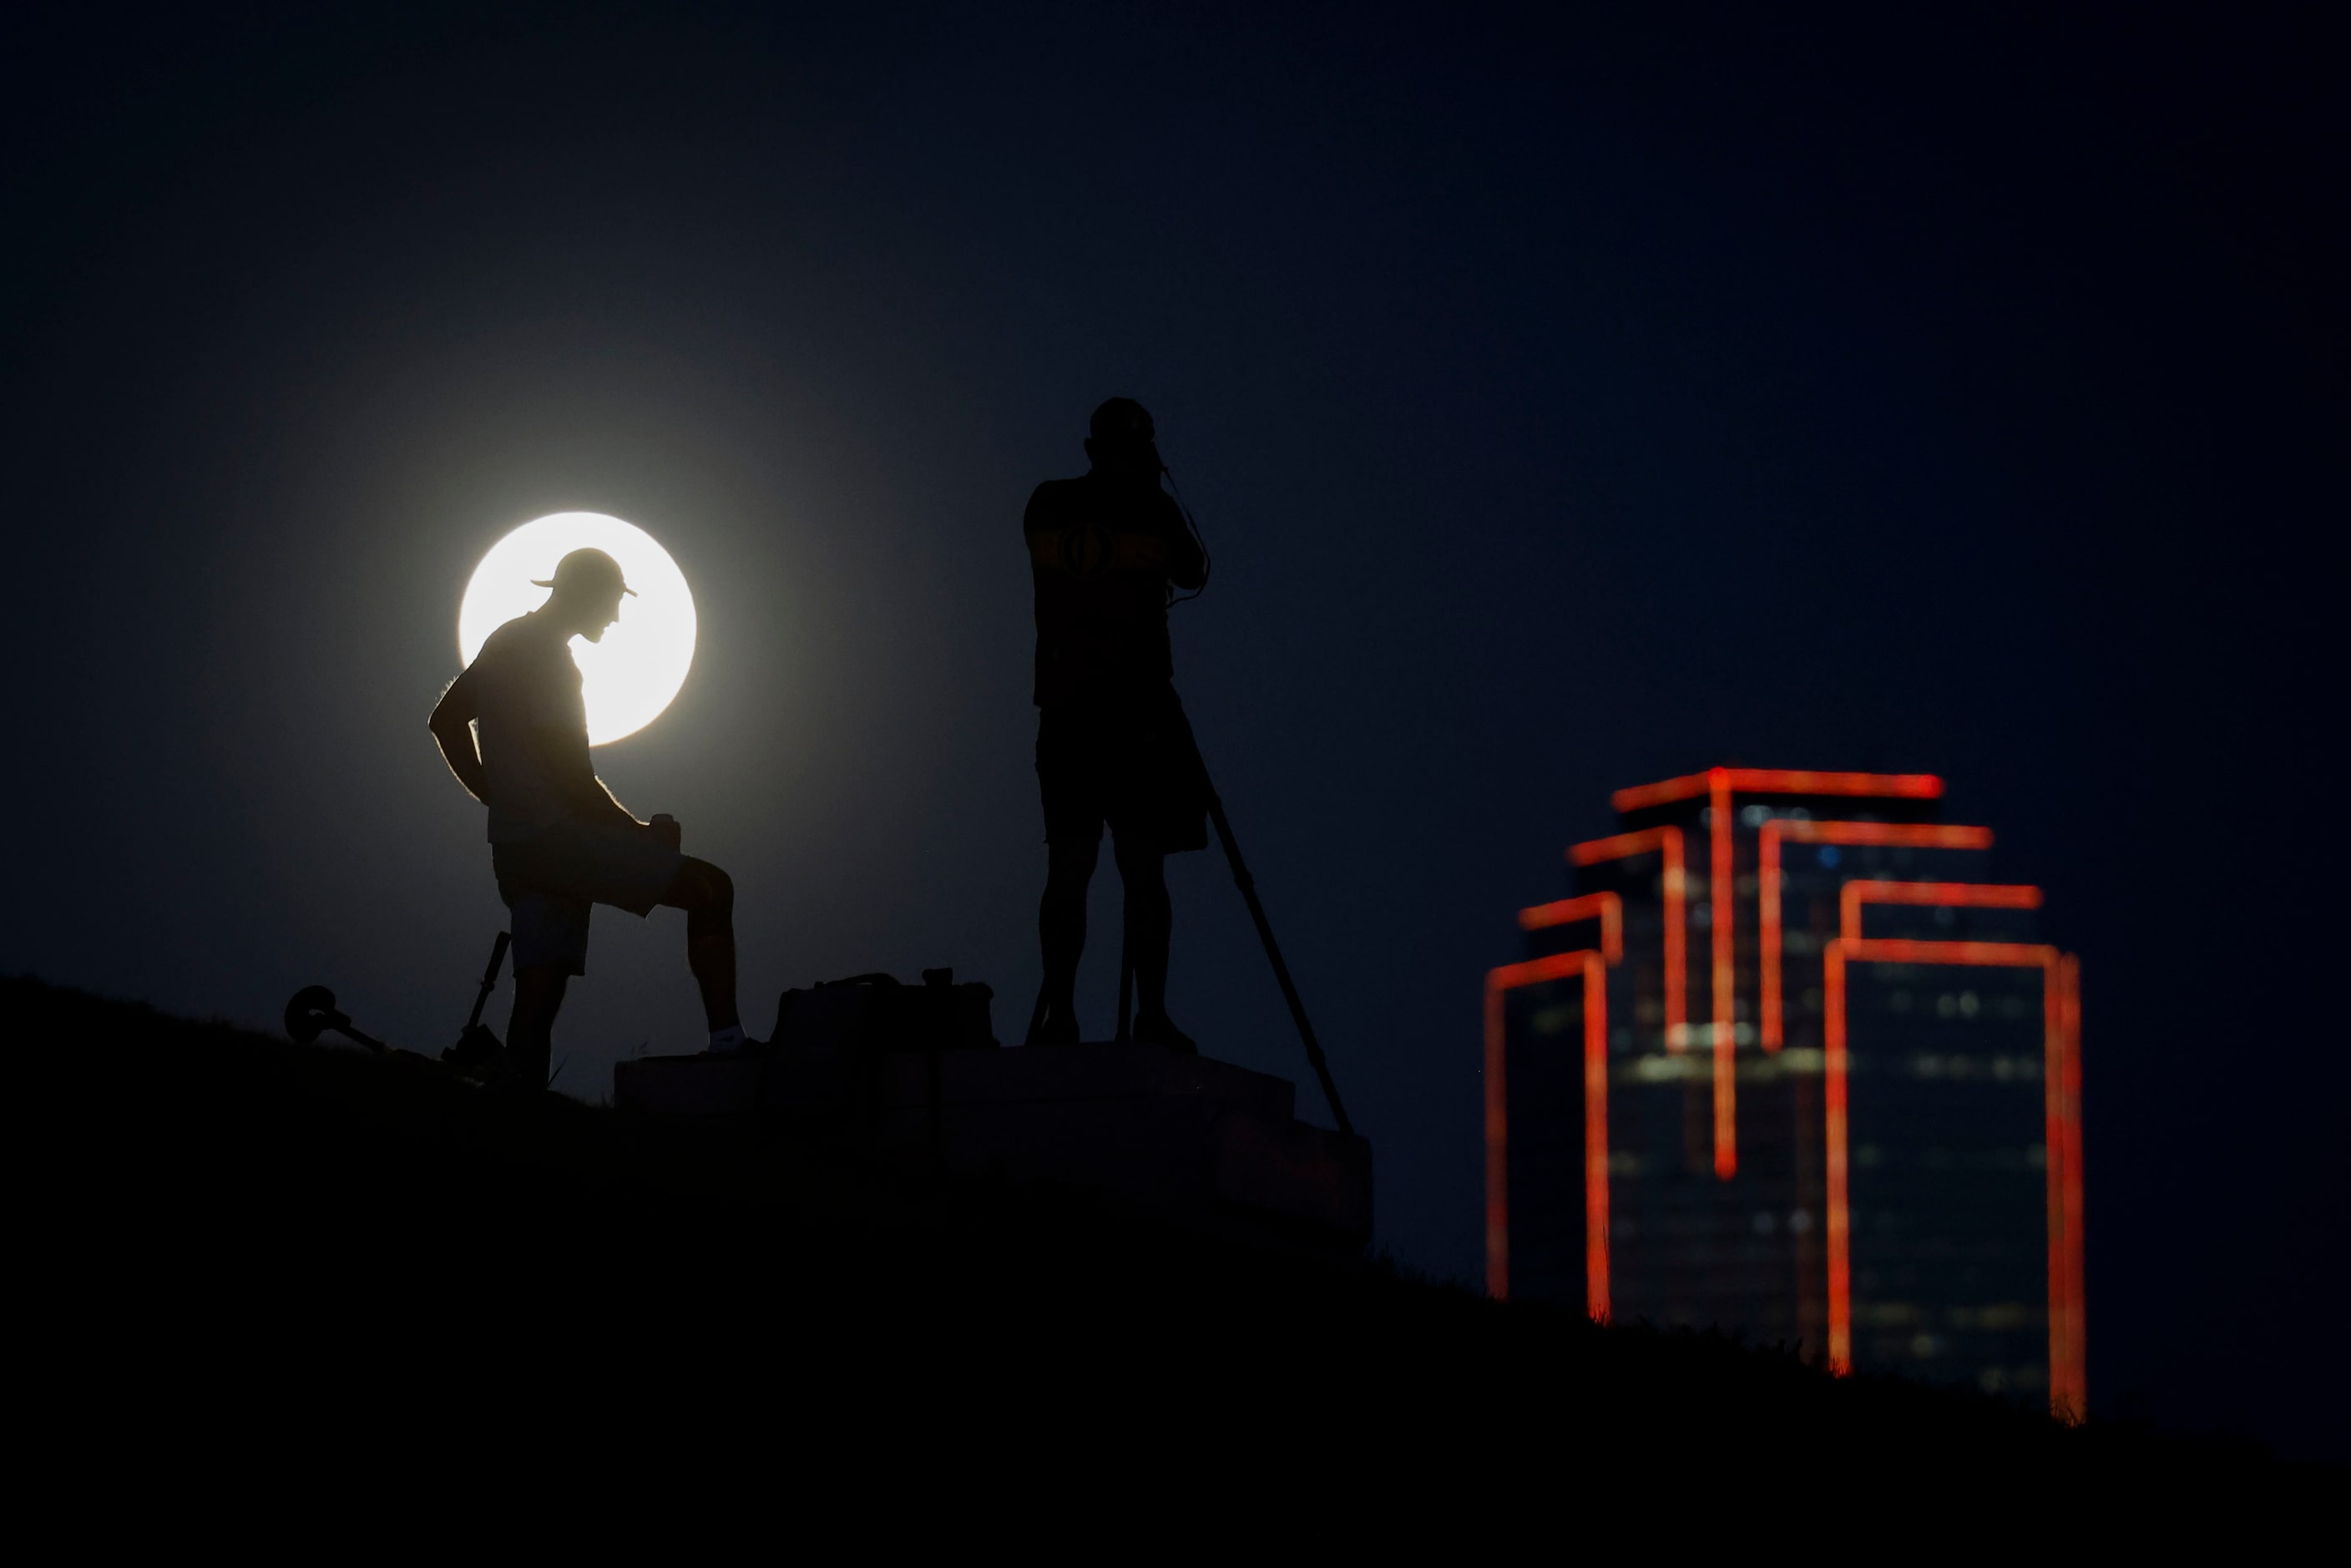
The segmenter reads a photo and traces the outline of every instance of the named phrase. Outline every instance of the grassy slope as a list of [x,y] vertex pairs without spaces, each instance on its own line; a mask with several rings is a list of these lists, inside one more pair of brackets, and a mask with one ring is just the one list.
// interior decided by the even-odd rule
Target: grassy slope
[[15,1048],[18,1144],[35,1150],[28,1232],[57,1342],[105,1346],[93,1377],[150,1391],[174,1385],[192,1366],[397,1407],[408,1379],[464,1364],[475,1392],[528,1368],[591,1381],[602,1399],[706,1424],[714,1408],[771,1412],[800,1429],[862,1433],[896,1453],[974,1456],[1017,1430],[1040,1452],[1177,1456],[1194,1470],[1259,1447],[1300,1477],[1332,1460],[1390,1506],[1476,1496],[1545,1506],[1570,1479],[1621,1490],[1709,1474],[1835,1478],[1868,1470],[2040,1487],[2075,1480],[2301,1487],[2256,1450],[2099,1425],[2071,1430],[2001,1402],[1874,1378],[1832,1380],[1788,1355],[1708,1337],[1594,1326],[1570,1312],[1493,1301],[1375,1265],[1341,1266],[1264,1254],[1137,1224],[1081,1193],[934,1182],[810,1150],[751,1149],[553,1099],[504,1102],[420,1071],[11,979],[0,981],[0,1020]]

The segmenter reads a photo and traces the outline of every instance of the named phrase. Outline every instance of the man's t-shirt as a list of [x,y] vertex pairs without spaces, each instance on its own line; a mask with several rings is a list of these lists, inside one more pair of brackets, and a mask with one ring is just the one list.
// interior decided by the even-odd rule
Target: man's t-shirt
[[1147,693],[1173,677],[1166,612],[1168,585],[1197,586],[1203,570],[1200,552],[1173,499],[1153,484],[1113,483],[1091,475],[1040,484],[1029,504],[1023,524],[1032,568],[1038,634],[1034,700],[1040,707],[1071,703],[1116,701]]
[[575,815],[552,756],[575,744],[584,756],[587,743],[582,676],[569,652],[568,638],[556,635],[548,625],[528,615],[508,622],[493,632],[458,682],[471,685],[488,810],[488,839],[493,844],[517,842]]

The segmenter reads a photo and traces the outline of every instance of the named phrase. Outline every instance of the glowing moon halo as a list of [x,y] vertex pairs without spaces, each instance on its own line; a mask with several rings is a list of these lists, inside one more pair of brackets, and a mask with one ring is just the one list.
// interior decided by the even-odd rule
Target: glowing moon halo
[[549,591],[532,582],[549,578],[560,558],[575,549],[596,548],[614,557],[637,597],[623,597],[619,619],[597,644],[574,636],[569,648],[581,674],[590,746],[601,746],[632,735],[661,714],[681,689],[692,664],[698,626],[692,595],[683,573],[650,534],[621,519],[594,512],[567,512],[542,517],[508,533],[489,549],[475,570],[462,598],[458,626],[460,659],[469,665],[496,628],[546,603]]

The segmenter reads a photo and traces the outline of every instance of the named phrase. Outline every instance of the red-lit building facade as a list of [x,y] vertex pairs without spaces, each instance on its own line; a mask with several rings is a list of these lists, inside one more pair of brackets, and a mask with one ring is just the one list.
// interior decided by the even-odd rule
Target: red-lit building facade
[[2038,938],[2039,889],[1989,879],[1990,829],[1941,821],[1942,780],[1932,777],[1722,768],[1615,793],[1620,832],[1571,847],[1572,896],[1520,912],[1528,956],[1488,977],[1485,1061],[1489,1289],[1496,1295],[1582,1302],[1593,1316],[1734,1330],[1752,1340],[1823,1349],[1833,1367],[1886,1370],[2036,1398],[2077,1414],[2085,1403],[2077,961]]

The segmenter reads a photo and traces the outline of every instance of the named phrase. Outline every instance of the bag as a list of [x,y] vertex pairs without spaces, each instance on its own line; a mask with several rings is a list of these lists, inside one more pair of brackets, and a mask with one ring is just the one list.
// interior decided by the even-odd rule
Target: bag
[[921,987],[907,987],[887,973],[871,973],[783,992],[770,1041],[778,1048],[830,1048],[845,1055],[872,1051],[918,1051],[998,1047],[992,1028],[992,988],[983,983],[955,984],[951,968],[924,970]]

